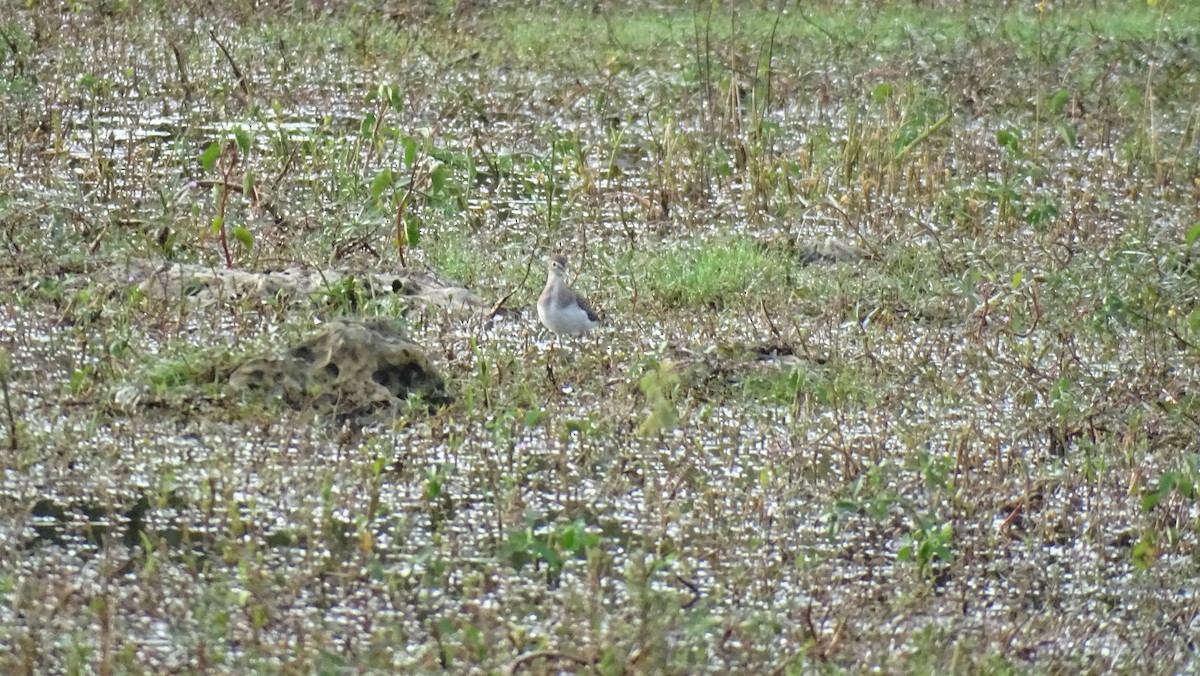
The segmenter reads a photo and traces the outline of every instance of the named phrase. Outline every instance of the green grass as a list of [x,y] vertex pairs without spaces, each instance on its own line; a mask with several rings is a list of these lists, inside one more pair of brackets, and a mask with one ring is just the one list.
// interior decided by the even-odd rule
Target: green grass
[[786,261],[763,251],[751,240],[744,237],[721,241],[700,243],[695,249],[673,249],[660,256],[642,262],[647,278],[647,286],[660,301],[671,307],[703,307],[719,309],[731,305],[738,305],[761,295],[772,297],[787,294],[790,280]]
[[[748,4],[436,3],[423,15],[418,4],[224,3],[207,8],[201,31],[179,22],[195,10],[166,0],[155,3],[18,3],[0,26],[0,351],[7,356],[0,447],[16,446],[0,476],[0,518],[17,539],[0,553],[0,672],[438,672],[757,673],[1015,673],[1196,671],[1185,632],[1194,610],[1178,598],[1195,570],[1200,316],[1194,197],[1199,4],[1108,0],[1023,5],[889,2],[868,12],[843,2]],[[280,351],[332,317],[401,315],[445,378],[455,401],[433,412],[415,401],[372,427],[218,397],[219,376],[241,357]],[[340,285],[305,299],[143,298],[119,263],[168,253],[174,259],[257,271],[331,266],[355,274],[427,266],[490,300],[508,296],[503,313],[487,320]],[[576,284],[606,311],[603,328],[551,344],[532,307],[550,250],[569,254]],[[805,258],[830,236],[865,253],[840,262]],[[253,246],[224,256],[212,226],[221,223]],[[139,630],[151,616],[170,645]]]

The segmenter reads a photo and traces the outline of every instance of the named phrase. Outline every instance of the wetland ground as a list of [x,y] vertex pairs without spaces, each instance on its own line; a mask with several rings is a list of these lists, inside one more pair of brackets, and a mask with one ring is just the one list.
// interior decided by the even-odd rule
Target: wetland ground
[[[1185,673],[1200,669],[1200,435],[1200,4],[1181,2],[437,3],[433,2],[5,2],[0,32],[0,672],[37,673]],[[374,423],[231,397],[224,383],[237,361],[293,343],[332,318],[396,316],[444,375],[451,404],[416,402]],[[302,297],[154,297],[118,269],[136,259],[249,270],[435,271],[499,307],[495,316],[444,309],[343,281]],[[569,254],[577,286],[607,313],[603,329],[551,346],[533,311],[548,254]]]

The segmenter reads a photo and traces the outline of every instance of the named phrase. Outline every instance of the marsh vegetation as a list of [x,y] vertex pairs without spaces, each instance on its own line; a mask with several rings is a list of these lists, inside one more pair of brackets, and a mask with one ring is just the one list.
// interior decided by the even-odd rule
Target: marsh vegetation
[[[931,3],[600,3],[280,3],[119,2],[8,3],[0,24],[0,671],[7,673],[902,673],[1193,672],[1200,625],[1200,399],[1200,5],[1185,2]],[[443,375],[450,404],[416,401],[373,423],[230,396],[225,384],[236,363],[299,341],[319,325],[343,318],[396,317]],[[121,270],[133,259],[262,272],[297,267],[350,272],[314,294],[212,297],[148,295]],[[552,348],[532,309],[547,255],[568,253],[576,287],[606,312],[606,326]],[[497,312],[452,311],[354,281],[408,268],[465,284]]]

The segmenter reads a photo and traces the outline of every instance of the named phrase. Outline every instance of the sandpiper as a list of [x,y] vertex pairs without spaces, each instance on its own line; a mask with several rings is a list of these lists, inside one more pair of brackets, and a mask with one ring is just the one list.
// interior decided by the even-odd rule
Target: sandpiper
[[586,332],[598,324],[599,317],[588,300],[569,287],[566,280],[567,259],[560,254],[549,258],[547,282],[537,302],[537,312],[542,324],[556,335],[576,335]]

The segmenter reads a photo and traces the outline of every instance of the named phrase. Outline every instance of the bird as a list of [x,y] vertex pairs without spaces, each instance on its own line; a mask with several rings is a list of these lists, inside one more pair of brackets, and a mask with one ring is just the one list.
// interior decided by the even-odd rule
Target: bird
[[567,267],[567,258],[562,255],[554,255],[549,259],[547,267],[548,275],[546,284],[537,301],[537,313],[542,324],[557,336],[568,335],[579,335],[595,327],[601,320],[589,301],[571,288],[566,281]]

